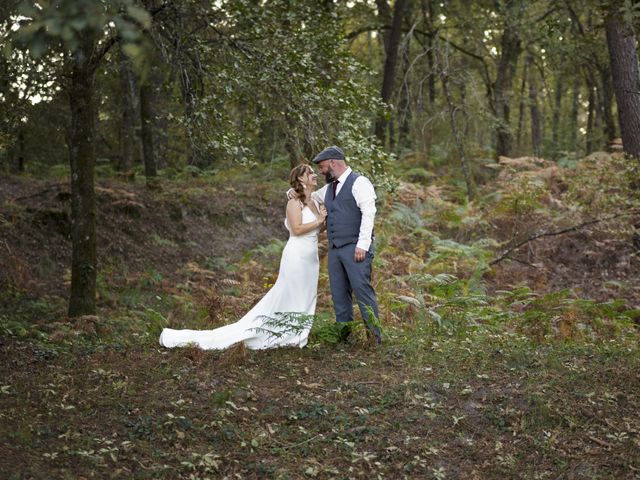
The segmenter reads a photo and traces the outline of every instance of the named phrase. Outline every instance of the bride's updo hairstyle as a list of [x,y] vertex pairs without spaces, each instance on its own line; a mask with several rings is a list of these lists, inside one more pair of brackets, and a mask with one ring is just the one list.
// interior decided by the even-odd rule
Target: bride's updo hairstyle
[[306,202],[306,195],[304,191],[304,186],[299,178],[312,171],[311,167],[307,164],[301,164],[292,169],[290,176],[290,184],[296,193],[299,199],[304,203]]

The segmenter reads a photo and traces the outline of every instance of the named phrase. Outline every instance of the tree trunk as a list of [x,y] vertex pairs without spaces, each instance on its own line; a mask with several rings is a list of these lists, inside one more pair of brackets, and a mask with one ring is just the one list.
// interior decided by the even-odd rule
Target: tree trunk
[[444,96],[447,102],[450,123],[460,158],[467,191],[467,198],[472,201],[476,195],[475,185],[469,159],[466,153],[464,142],[464,135],[462,135],[456,121],[455,115],[456,111],[448,86],[448,75],[446,71],[441,73],[441,78]]
[[434,69],[434,55],[433,51],[434,47],[433,37],[434,23],[434,2],[431,0],[423,0],[423,5],[426,1],[426,11],[428,14],[428,26],[430,35],[428,36],[427,45],[427,63],[430,74],[428,79],[429,101],[431,107],[434,104],[436,99],[436,76],[432,73]]
[[[536,77],[534,68],[530,68],[529,75],[529,103],[530,111],[532,148],[534,155],[539,157],[541,155],[542,133],[542,123],[538,97],[538,90]],[[528,60],[531,67],[533,64],[533,58],[529,56]]]
[[[434,52],[436,43],[434,40],[434,9],[432,0],[422,0],[421,5],[422,9],[423,21],[428,34],[426,40],[427,75],[428,89],[428,114],[431,115],[434,109],[436,98],[435,56]],[[433,125],[429,121],[425,128],[422,129],[423,147],[426,158],[430,158],[431,154],[433,134]],[[416,109],[417,113],[422,111],[422,107],[420,104]],[[419,102],[422,103],[422,95],[420,95]]]
[[285,148],[288,154],[291,168],[293,168],[299,164],[305,158],[298,142],[298,137],[295,122],[291,117],[290,112],[285,112],[285,119],[287,130],[284,135],[285,139]]
[[195,115],[195,86],[192,81],[191,74],[187,68],[183,66],[180,69],[180,79],[181,91],[185,116],[187,123],[186,127],[187,141],[187,165],[201,166],[200,156],[198,153],[194,133],[198,127]]
[[559,138],[560,117],[562,106],[562,101],[564,86],[562,75],[558,74],[555,85],[555,93],[552,118],[552,154],[554,159],[558,159],[559,147]]
[[410,126],[412,114],[411,110],[410,95],[409,66],[410,68],[409,45],[402,54],[402,76],[405,79],[401,87],[397,121],[399,126],[398,129],[398,136],[397,153],[400,153],[400,150],[404,148],[411,148],[411,143]]
[[607,19],[606,26],[607,42],[609,51],[615,95],[618,107],[618,115],[624,151],[640,160],[640,77],[637,52],[637,41],[631,29],[624,25],[620,16],[612,15]]
[[128,58],[120,47],[119,52],[119,68],[121,92],[121,116],[120,139],[120,168],[123,172],[127,172],[131,171],[134,161],[135,115],[135,79]]
[[600,69],[602,88],[602,116],[604,121],[606,140],[607,145],[616,138],[616,129],[613,111],[613,96],[614,96],[612,84],[611,71],[607,68]]
[[23,173],[25,170],[25,127],[21,121],[18,130],[18,140],[17,138],[18,145],[18,149],[17,170],[19,173]]
[[510,103],[512,92],[512,85],[518,60],[522,50],[520,37],[515,23],[519,13],[522,9],[522,3],[518,0],[508,2],[504,29],[501,39],[501,48],[496,77],[493,87],[493,112],[496,117],[496,156],[511,156],[513,142],[510,124]]
[[[392,97],[398,53],[398,47],[402,31],[402,22],[404,15],[406,0],[396,0],[393,11],[393,18],[391,28],[389,35],[383,74],[383,80],[381,92],[381,99],[383,103],[387,104]],[[380,145],[385,145],[385,138],[388,125],[388,121],[385,114],[379,115],[375,125],[375,135]]]
[[167,117],[167,113],[169,108],[169,103],[172,93],[172,86],[166,80],[164,71],[158,68],[157,75],[150,75],[149,80],[153,85],[156,96],[156,103],[154,107],[156,114],[154,126],[155,130],[155,141],[154,150],[157,168],[162,169],[167,167],[169,158],[169,121]]
[[587,122],[585,148],[586,154],[590,154],[593,150],[594,139],[595,111],[596,113],[595,101],[595,97],[594,86],[590,80],[587,80],[588,92]]
[[[141,130],[143,159],[147,184],[149,184],[150,180],[157,176],[157,165],[154,147],[155,141],[155,122],[156,117],[155,106],[157,96],[152,83],[147,80],[140,88],[140,102]],[[152,71],[149,75],[153,75]]]
[[577,139],[578,129],[578,119],[579,109],[580,91],[581,83],[578,74],[574,78],[572,93],[572,106],[570,122],[570,145],[571,151],[576,152],[578,147]]
[[90,61],[90,57],[95,48],[96,42],[92,34],[85,32],[76,51],[71,58],[71,83],[69,91],[71,114],[70,149],[71,185],[71,228],[72,248],[71,289],[68,313],[70,317],[96,314],[96,281],[97,267],[96,244],[96,213],[94,183],[95,149],[94,142],[96,114],[94,97],[95,69]]
[[[387,26],[391,26],[392,20],[392,12],[387,0],[376,0],[375,3],[376,3],[379,22],[383,25]],[[386,55],[389,47],[390,29],[382,29],[380,35],[383,41],[383,46]]]
[[518,152],[522,151],[522,133],[524,128],[525,108],[526,101],[525,100],[525,91],[528,75],[530,65],[528,61],[524,62],[521,82],[519,99],[518,122],[516,136],[516,144]]

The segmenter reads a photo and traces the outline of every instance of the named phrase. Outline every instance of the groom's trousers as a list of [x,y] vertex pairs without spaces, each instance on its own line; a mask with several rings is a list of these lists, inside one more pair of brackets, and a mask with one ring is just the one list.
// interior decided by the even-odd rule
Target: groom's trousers
[[378,322],[379,316],[376,295],[371,283],[371,278],[373,255],[372,250],[368,252],[362,262],[355,262],[354,257],[356,244],[349,244],[339,248],[329,248],[328,257],[328,270],[332,297],[337,323],[351,322],[353,318],[353,295],[356,299],[365,325],[370,331],[374,333],[378,342],[382,339]]

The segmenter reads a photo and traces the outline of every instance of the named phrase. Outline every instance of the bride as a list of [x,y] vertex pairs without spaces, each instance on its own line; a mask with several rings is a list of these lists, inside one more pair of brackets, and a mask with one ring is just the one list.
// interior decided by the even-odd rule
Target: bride
[[290,231],[290,236],[282,254],[277,281],[271,289],[246,315],[236,322],[211,330],[177,330],[166,328],[162,331],[159,341],[162,346],[170,348],[185,346],[192,344],[203,349],[225,349],[241,341],[249,349],[262,349],[287,346],[304,347],[307,343],[316,304],[319,269],[318,248],[318,234],[324,225],[327,214],[325,207],[311,200],[311,194],[317,186],[317,175],[309,165],[303,164],[292,169],[289,182],[299,198],[289,200],[286,210],[285,226]]

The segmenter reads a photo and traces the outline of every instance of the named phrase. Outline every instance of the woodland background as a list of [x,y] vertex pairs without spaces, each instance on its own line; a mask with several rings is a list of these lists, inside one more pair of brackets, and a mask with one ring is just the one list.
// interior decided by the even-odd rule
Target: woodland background
[[[54,0],[3,2],[0,8],[0,380],[0,458],[9,478],[135,477],[147,478],[640,478],[638,331],[640,319],[640,82],[637,39],[640,4],[629,0],[346,1]],[[350,344],[339,343],[333,321],[322,243],[318,310],[309,347],[301,350],[203,352],[194,348],[166,351],[156,344],[161,328],[211,328],[237,319],[273,285],[287,233],[282,224],[289,169],[332,143],[344,147],[350,164],[373,179],[379,196],[374,273],[385,337],[383,348],[370,349],[361,330]]]

